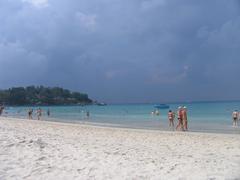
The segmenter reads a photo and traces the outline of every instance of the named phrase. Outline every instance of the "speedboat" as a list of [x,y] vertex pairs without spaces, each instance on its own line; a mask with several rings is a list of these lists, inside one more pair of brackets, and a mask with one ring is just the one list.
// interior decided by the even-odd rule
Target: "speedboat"
[[153,106],[158,109],[169,109],[171,107],[169,105],[165,104],[160,104]]
[[96,105],[101,106],[106,106],[108,104],[104,103],[99,103]]

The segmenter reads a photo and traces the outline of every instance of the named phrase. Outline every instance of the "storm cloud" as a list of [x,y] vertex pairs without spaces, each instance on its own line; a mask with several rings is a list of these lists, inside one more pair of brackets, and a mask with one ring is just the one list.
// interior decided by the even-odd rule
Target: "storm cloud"
[[217,100],[240,99],[240,15],[240,2],[236,0],[213,0],[209,1],[175,0],[90,0],[0,0],[0,88],[7,88],[13,86],[37,85],[58,86],[86,92],[94,99],[109,102],[147,102],[170,101]]

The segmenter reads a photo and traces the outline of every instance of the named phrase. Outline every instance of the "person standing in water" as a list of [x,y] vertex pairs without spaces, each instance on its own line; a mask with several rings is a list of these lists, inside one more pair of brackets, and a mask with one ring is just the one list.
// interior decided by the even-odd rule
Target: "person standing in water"
[[183,120],[182,118],[183,124],[183,130],[188,131],[188,122],[187,113],[187,109],[185,105],[182,110],[182,116]]
[[39,121],[42,115],[42,111],[40,107],[37,111],[37,117]]
[[182,114],[183,110],[181,106],[178,108],[177,114],[178,116],[178,125],[176,126],[176,130],[181,130],[182,132],[183,128],[183,112]]
[[87,118],[88,120],[90,116],[90,112],[88,110],[86,113]]
[[160,114],[159,110],[156,110],[155,113],[156,116],[159,116]]
[[28,112],[28,118],[30,119],[34,119],[32,117],[33,109],[29,109]]
[[233,125],[234,126],[236,126],[234,127],[238,126],[238,121],[237,123],[239,116],[239,114],[237,110],[236,110],[232,113]]
[[240,111],[238,111],[238,120],[240,124]]
[[173,110],[169,110],[168,115],[169,123],[169,127],[173,127],[174,129],[174,120],[175,116],[174,112],[171,111]]
[[49,118],[50,114],[50,109],[48,109],[47,111],[47,115]]
[[4,108],[4,106],[0,106],[0,117],[2,115]]
[[153,110],[151,113],[152,116],[155,114]]

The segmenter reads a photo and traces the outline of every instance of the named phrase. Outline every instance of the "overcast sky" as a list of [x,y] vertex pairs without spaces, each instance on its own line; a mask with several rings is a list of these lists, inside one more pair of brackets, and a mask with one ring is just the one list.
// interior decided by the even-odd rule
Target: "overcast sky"
[[88,93],[91,98],[110,103],[139,102],[189,101],[200,100],[227,100],[240,99],[240,0],[234,0],[110,0],[0,0],[0,89],[7,88],[14,86],[40,85],[51,86],[58,86]]

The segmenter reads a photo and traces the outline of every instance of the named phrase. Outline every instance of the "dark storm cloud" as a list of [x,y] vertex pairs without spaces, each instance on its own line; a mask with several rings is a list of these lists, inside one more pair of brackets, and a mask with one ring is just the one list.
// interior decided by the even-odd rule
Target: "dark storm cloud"
[[194,1],[186,0],[182,1],[174,0],[134,0],[130,1],[116,0],[94,0],[90,1],[84,0],[8,0],[0,2],[0,89],[15,85],[42,84],[52,86],[56,85],[87,92],[94,98],[111,102],[140,102],[192,100],[240,99],[238,91],[240,87],[238,83],[240,63],[240,17],[239,1],[230,0]]

